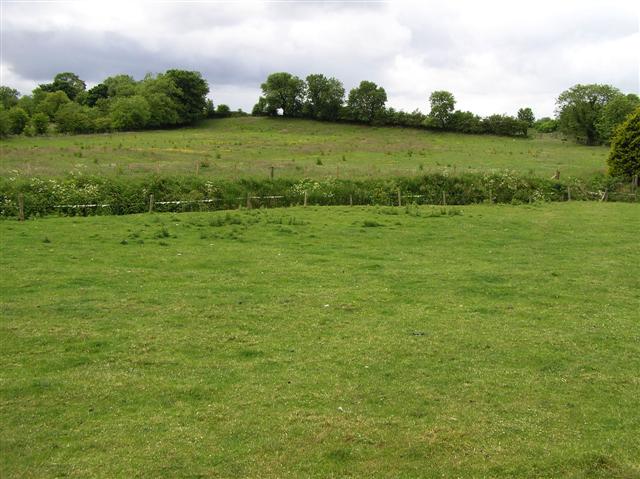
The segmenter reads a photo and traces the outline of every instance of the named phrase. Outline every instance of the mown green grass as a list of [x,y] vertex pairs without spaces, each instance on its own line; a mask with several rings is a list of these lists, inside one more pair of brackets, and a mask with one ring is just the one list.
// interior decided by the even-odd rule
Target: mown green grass
[[21,137],[0,142],[0,176],[24,175],[61,176],[73,173],[108,175],[133,175],[159,173],[196,174],[224,178],[264,178],[270,175],[272,166],[277,177],[318,177],[334,176],[349,178],[389,176],[407,176],[429,172],[443,172],[456,173],[511,169],[523,174],[551,177],[558,168],[564,176],[588,177],[606,170],[607,149],[603,147],[587,147],[557,138],[535,134],[528,139],[432,132],[423,130],[327,123],[304,120],[294,120],[246,117],[204,121],[199,127],[174,130],[33,138]]
[[458,209],[346,207],[75,218],[0,222],[1,274],[0,477],[21,477],[640,477],[640,381],[640,364],[638,207],[630,204],[570,203],[520,206],[471,206]]

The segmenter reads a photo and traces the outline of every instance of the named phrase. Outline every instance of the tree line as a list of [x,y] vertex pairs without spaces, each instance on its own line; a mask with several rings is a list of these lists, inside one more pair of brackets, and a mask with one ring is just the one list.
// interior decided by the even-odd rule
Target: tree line
[[[637,94],[625,94],[610,85],[576,85],[561,93],[557,99],[555,117],[536,119],[531,107],[521,107],[515,116],[498,114],[482,117],[472,112],[457,110],[455,96],[449,91],[433,91],[428,99],[429,113],[424,115],[419,109],[409,112],[387,107],[387,94],[384,88],[371,81],[363,81],[347,94],[341,80],[321,74],[310,74],[304,80],[288,72],[271,73],[261,86],[262,94],[253,108],[252,115],[296,117],[327,121],[347,121],[368,124],[424,128],[464,133],[526,136],[530,128],[545,133],[558,131],[588,145],[609,144],[617,127],[640,105],[640,100]],[[29,95],[21,96],[16,89],[0,85],[0,136],[15,134],[39,135],[49,132],[51,123],[59,133],[85,133],[174,127],[190,124],[202,118],[223,117],[233,114],[227,105],[214,106],[208,97],[209,85],[199,72],[173,69],[160,74],[148,75],[138,82],[130,75],[114,75],[87,90],[85,82],[72,72],[56,74],[51,83],[41,84]]]
[[72,72],[64,72],[56,75],[51,83],[41,84],[29,95],[21,96],[17,90],[6,86],[0,86],[0,135],[17,134],[40,135],[48,132],[50,124],[55,124],[55,131],[62,133],[85,133],[174,127],[190,124],[204,117],[225,116],[231,114],[227,105],[218,105],[217,110],[207,97],[209,86],[199,72],[173,69],[160,74],[146,76],[138,82],[130,75],[116,75],[107,78],[89,90],[85,82]]

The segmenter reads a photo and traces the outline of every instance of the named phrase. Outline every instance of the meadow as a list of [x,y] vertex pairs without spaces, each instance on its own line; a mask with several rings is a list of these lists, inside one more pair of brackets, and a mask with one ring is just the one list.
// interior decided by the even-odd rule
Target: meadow
[[231,179],[246,178],[268,178],[272,171],[277,178],[317,178],[334,177],[356,179],[376,177],[409,176],[430,173],[473,173],[510,169],[519,174],[549,178],[558,170],[565,176],[586,178],[606,171],[607,147],[584,147],[551,135],[542,135],[532,132],[531,138],[521,139],[483,135],[466,135],[405,128],[377,127],[296,119],[280,119],[252,117],[205,120],[195,127],[170,130],[83,135],[56,135],[45,137],[18,137],[0,142],[0,175],[5,177],[24,176],[58,177],[73,174],[102,175],[197,174],[213,178]]
[[[1,270],[0,477],[501,477],[640,478],[640,381],[640,362],[638,208],[634,204],[567,202],[516,206],[480,205],[457,207],[320,207],[240,210],[227,212],[60,218],[0,222]],[[131,134],[136,139],[199,138],[203,141],[231,120],[193,131]],[[93,152],[105,137],[25,139],[10,144],[94,144]],[[408,131],[400,133],[426,145],[433,134]],[[267,121],[241,120],[251,129]],[[571,151],[570,146],[558,143],[558,151]],[[512,141],[482,137],[487,143]],[[536,145],[536,139],[513,144]],[[419,160],[402,156],[403,164]]]

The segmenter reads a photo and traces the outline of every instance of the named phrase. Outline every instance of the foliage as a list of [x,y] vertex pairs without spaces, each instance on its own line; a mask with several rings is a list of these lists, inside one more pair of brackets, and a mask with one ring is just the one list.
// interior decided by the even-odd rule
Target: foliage
[[3,108],[7,110],[17,105],[20,94],[16,89],[11,88],[7,86],[0,86],[0,104]]
[[453,94],[447,91],[433,91],[429,97],[430,105],[430,110],[429,117],[435,121],[438,127],[442,128],[446,128],[452,113],[453,113],[456,103]]
[[263,93],[265,106],[262,112],[273,115],[276,114],[278,110],[282,109],[282,115],[286,117],[299,116],[302,112],[303,105],[306,92],[306,86],[304,81],[298,77],[286,72],[277,72],[269,75],[265,82],[260,85]]
[[40,89],[46,92],[57,92],[62,90],[70,100],[75,100],[80,93],[85,91],[86,87],[85,82],[78,77],[75,73],[69,72],[64,72],[56,75],[52,83],[39,85]]
[[0,138],[6,138],[10,134],[11,130],[11,124],[8,111],[4,109],[5,108],[0,104]]
[[170,69],[163,76],[172,81],[176,88],[169,96],[174,100],[178,108],[178,112],[180,123],[187,124],[191,123],[202,118],[205,110],[206,102],[206,97],[209,92],[209,86],[199,72],[174,69]]
[[87,105],[91,107],[95,106],[97,102],[101,99],[107,99],[109,96],[109,88],[108,84],[104,83],[100,83],[87,91],[87,95],[85,101]]
[[614,132],[617,126],[624,122],[627,117],[640,105],[640,98],[634,94],[619,95],[610,100],[604,107],[599,119],[596,123],[596,129],[601,140],[606,143],[609,143]]
[[55,118],[57,129],[60,133],[85,133],[92,130],[92,123],[91,121],[88,107],[82,106],[74,102],[70,102],[61,106],[56,113]]
[[640,175],[640,107],[638,107],[617,129],[612,139],[610,155],[608,159],[609,173],[614,176],[625,176],[630,177],[634,175]]
[[45,114],[40,112],[33,115],[30,120],[30,124],[33,129],[34,134],[39,135],[46,134],[48,130],[49,124],[49,117]]
[[17,135],[22,133],[27,125],[29,120],[29,116],[25,110],[19,107],[12,107],[8,112],[8,117],[10,126],[9,130],[11,134],[15,134]]
[[151,113],[148,101],[141,95],[135,95],[128,97],[124,97],[118,98],[112,103],[110,111],[111,123],[114,129],[119,130],[132,130],[144,128],[151,119]]
[[544,117],[535,121],[533,128],[537,131],[541,133],[552,133],[558,130],[558,121],[554,119],[548,117]]
[[530,128],[534,125],[535,119],[534,113],[530,107],[526,107],[524,108],[520,108],[517,113],[517,118],[518,120],[526,123]]
[[231,112],[230,108],[228,105],[224,104],[218,104],[217,108],[215,113],[217,117],[224,118],[230,116]]
[[463,111],[457,110],[451,114],[448,120],[448,128],[453,131],[464,133],[473,133],[475,134],[484,133],[484,128],[482,118],[469,111]]
[[383,116],[384,112],[384,106],[387,100],[386,92],[383,87],[379,87],[374,82],[366,81],[362,81],[358,87],[351,90],[348,97],[347,108],[350,119],[366,123],[370,123],[379,117]]
[[556,110],[559,121],[559,130],[565,134],[573,136],[579,141],[591,145],[600,144],[603,140],[598,132],[597,125],[600,120],[604,107],[614,98],[622,94],[619,90],[609,85],[597,84],[582,85],[578,84],[560,94],[556,102]]
[[527,123],[510,116],[495,114],[485,118],[482,121],[484,132],[492,134],[510,136],[519,136],[517,135],[526,136],[527,134]]
[[65,92],[61,91],[57,91],[53,92],[44,92],[42,96],[38,95],[39,98],[36,101],[36,111],[44,113],[51,119],[54,119],[60,107],[71,102]]
[[305,116],[311,118],[322,120],[334,121],[338,119],[344,100],[345,91],[341,82],[335,78],[328,78],[321,74],[312,74],[306,77],[307,87],[307,100],[305,104]]
[[[129,75],[121,74],[106,78],[102,83],[107,88],[107,97],[120,97],[133,96],[137,90],[137,83],[133,77]],[[101,87],[99,91],[95,93],[96,97],[99,93],[100,97],[96,98],[96,103],[99,98],[103,98],[104,87]]]

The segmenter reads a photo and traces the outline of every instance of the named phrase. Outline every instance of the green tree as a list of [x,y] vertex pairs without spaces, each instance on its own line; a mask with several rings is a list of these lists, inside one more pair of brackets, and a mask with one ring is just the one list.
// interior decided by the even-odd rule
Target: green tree
[[221,117],[226,117],[230,116],[231,112],[230,108],[228,105],[224,104],[219,104],[217,107],[216,112],[216,116]]
[[283,116],[291,117],[301,115],[303,104],[306,92],[305,82],[298,77],[286,72],[271,73],[265,82],[260,85],[265,98],[266,106],[263,110],[269,114],[277,114],[277,109],[282,109]]
[[165,75],[159,75],[155,78],[149,75],[145,79],[140,82],[138,86],[138,92],[148,102],[150,116],[145,126],[156,128],[176,125],[180,123],[180,106],[175,99],[181,94],[173,80]]
[[269,106],[265,97],[260,96],[257,102],[254,106],[252,110],[252,115],[255,116],[273,115],[277,114],[277,109],[271,110],[268,109]]
[[582,141],[589,145],[596,145],[602,142],[596,126],[600,119],[604,107],[613,99],[622,94],[618,89],[609,85],[595,84],[584,85],[578,84],[560,94],[556,102],[556,112],[559,122],[559,129],[564,133],[575,137],[578,141]]
[[33,130],[34,134],[41,135],[47,133],[49,124],[49,118],[46,114],[39,112],[41,113],[36,113],[31,117],[30,124]]
[[151,118],[151,114],[149,104],[143,96],[139,95],[135,95],[130,97],[126,97],[116,98],[111,107],[111,123],[113,127],[118,130],[130,130],[141,129],[145,127]]
[[306,77],[307,87],[307,100],[305,104],[305,116],[321,120],[336,120],[340,113],[341,108],[344,102],[345,91],[341,82],[335,78],[328,78],[321,74],[313,74]]
[[75,100],[78,95],[86,89],[86,85],[84,81],[79,78],[75,73],[69,72],[64,72],[56,75],[52,83],[48,84],[41,84],[40,87],[43,91],[52,92],[63,91],[70,100]]
[[73,133],[73,134],[90,132],[92,129],[92,124],[89,112],[89,108],[85,106],[84,107],[75,102],[70,102],[61,106],[58,110],[55,116],[55,121],[58,132],[63,133]]
[[[108,98],[132,96],[136,94],[137,88],[137,83],[133,77],[129,75],[122,74],[109,77],[101,83],[106,86]],[[104,90],[101,86],[100,93],[101,95]],[[94,95],[98,95],[98,92],[94,92]],[[99,98],[95,98],[97,103]]]
[[517,113],[517,119],[521,121],[526,123],[528,127],[532,127],[533,126],[535,121],[535,117],[533,112],[531,108],[527,107],[523,108],[520,108]]
[[366,81],[362,81],[358,87],[351,90],[348,97],[347,106],[350,115],[353,120],[370,123],[378,117],[384,114],[384,106],[387,100],[386,92],[383,87],[378,87],[374,82]]
[[212,118],[216,116],[216,110],[213,102],[211,99],[207,99],[205,103],[204,117],[207,118]]
[[105,99],[109,97],[109,90],[107,84],[103,83],[100,83],[87,91],[86,104],[91,107],[95,106],[97,102],[101,99]]
[[0,86],[0,104],[7,110],[17,105],[19,99],[20,93],[15,89],[11,88],[7,86]]
[[596,123],[596,129],[601,140],[605,142],[609,142],[617,126],[624,122],[628,115],[634,111],[640,104],[640,98],[634,94],[620,95],[610,100],[604,107],[599,119]]
[[630,177],[634,175],[640,175],[640,107],[628,116],[628,117],[616,130],[612,138],[610,154],[607,161],[610,175],[615,176],[625,176]]
[[181,123],[191,123],[202,118],[205,110],[207,95],[209,92],[209,86],[199,72],[173,69],[166,72],[164,76],[172,80],[177,89],[173,99],[178,106],[178,111]]
[[22,133],[27,125],[29,120],[29,116],[25,110],[19,107],[14,107],[8,110],[10,126],[10,133],[18,135]]
[[436,123],[441,128],[446,128],[454,110],[456,101],[453,94],[447,91],[433,91],[429,98],[431,109],[429,115]]
[[11,128],[8,111],[3,108],[5,107],[0,104],[0,138],[6,138],[10,133],[10,126]]
[[[44,97],[37,103],[36,111],[44,113],[48,115],[50,119],[54,118],[61,106],[67,104],[71,101],[63,91],[56,91],[54,92],[44,93]],[[39,93],[37,97],[40,97]]]
[[535,121],[533,126],[535,130],[541,133],[551,133],[557,131],[558,127],[558,121],[554,119],[548,117],[544,117]]

